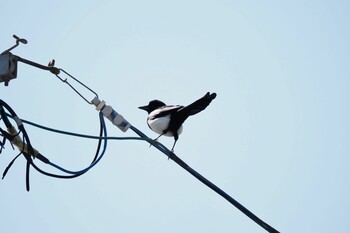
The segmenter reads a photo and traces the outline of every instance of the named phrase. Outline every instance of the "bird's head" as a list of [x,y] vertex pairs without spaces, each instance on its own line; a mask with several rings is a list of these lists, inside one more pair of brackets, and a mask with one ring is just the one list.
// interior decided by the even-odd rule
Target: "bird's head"
[[166,105],[166,104],[161,101],[157,100],[153,100],[151,101],[150,101],[148,105],[139,107],[139,109],[141,109],[147,111],[149,113],[150,113],[156,109],[157,109]]

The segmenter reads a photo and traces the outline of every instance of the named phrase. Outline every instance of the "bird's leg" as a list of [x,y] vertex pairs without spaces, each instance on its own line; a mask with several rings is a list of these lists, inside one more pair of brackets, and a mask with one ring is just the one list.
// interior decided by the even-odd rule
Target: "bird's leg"
[[[156,141],[163,135],[167,133],[167,132],[165,129],[162,134],[161,134],[156,138],[153,140]],[[153,146],[152,145],[151,143],[149,147]]]
[[174,152],[174,148],[177,141],[174,141],[174,143],[171,149],[171,152]]
[[[174,148],[177,141],[177,139],[175,139],[174,143],[171,149],[172,154],[174,152]],[[168,157],[168,161],[170,159],[169,155]]]
[[174,140],[175,140],[173,145],[171,149],[171,152],[174,152],[174,148],[176,143],[178,139],[178,135],[176,132],[174,135]]
[[157,141],[162,135],[166,134],[164,132],[163,133],[158,136],[158,137],[153,140]]

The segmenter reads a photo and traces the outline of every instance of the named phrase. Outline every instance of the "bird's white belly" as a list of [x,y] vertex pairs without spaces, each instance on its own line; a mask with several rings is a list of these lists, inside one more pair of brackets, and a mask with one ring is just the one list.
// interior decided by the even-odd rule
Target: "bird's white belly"
[[[168,132],[165,134],[163,134],[164,130],[167,129],[168,126],[170,121],[170,116],[164,116],[166,117],[162,117],[153,119],[148,119],[148,123],[151,129],[155,132],[159,134],[162,134],[166,136],[173,136],[173,132]],[[182,126],[178,129],[177,134],[180,135],[183,129],[183,126]]]

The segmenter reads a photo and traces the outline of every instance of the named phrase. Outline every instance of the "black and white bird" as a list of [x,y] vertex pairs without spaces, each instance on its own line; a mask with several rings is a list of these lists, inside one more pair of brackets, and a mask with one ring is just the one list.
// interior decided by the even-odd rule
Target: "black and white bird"
[[173,136],[175,140],[171,150],[173,151],[176,143],[183,129],[183,123],[189,116],[194,115],[200,112],[206,108],[216,96],[216,93],[211,93],[207,92],[206,95],[187,106],[175,105],[167,105],[159,100],[154,100],[150,101],[148,105],[139,107],[139,109],[145,110],[149,114],[147,118],[147,123],[150,129],[159,134],[161,134],[154,140],[157,140],[161,135],[169,136]]

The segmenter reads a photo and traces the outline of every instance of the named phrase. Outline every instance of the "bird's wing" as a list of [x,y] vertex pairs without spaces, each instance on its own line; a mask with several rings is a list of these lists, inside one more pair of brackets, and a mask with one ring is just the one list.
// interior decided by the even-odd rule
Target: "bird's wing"
[[168,105],[170,106],[165,106],[161,108],[159,108],[153,111],[149,114],[149,119],[154,119],[166,116],[167,115],[177,112],[180,109],[184,107],[180,105]]

